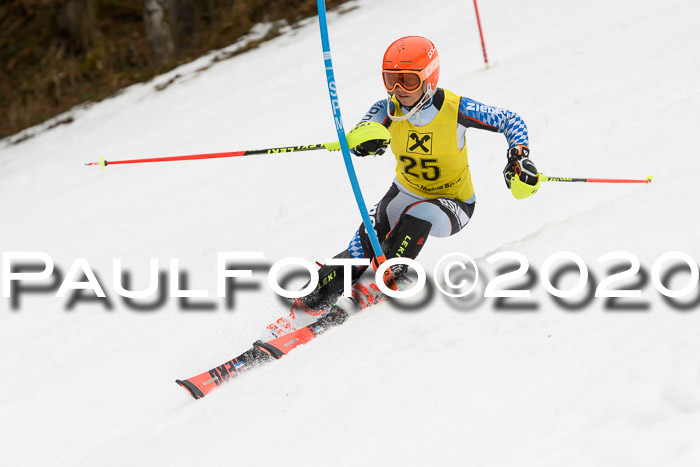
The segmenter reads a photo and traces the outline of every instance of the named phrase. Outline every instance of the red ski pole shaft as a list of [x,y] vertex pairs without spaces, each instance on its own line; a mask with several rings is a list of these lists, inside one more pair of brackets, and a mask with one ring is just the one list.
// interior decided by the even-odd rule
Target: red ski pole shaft
[[333,146],[338,143],[327,143],[321,144],[275,148],[271,148],[255,150],[248,150],[227,152],[189,155],[125,160],[109,161],[102,159],[98,162],[93,162],[84,164],[88,166],[99,166],[103,168],[109,165],[160,162],[169,162],[233,157],[256,155],[277,154],[291,152],[307,151],[323,149],[336,150]]
[[477,0],[474,0],[474,4],[477,22],[479,31],[482,48],[484,59],[484,61],[487,68],[488,66],[488,61],[483,32],[481,24],[480,19],[477,3]]
[[541,181],[570,182],[595,183],[639,183],[648,184],[653,181],[653,175],[648,176],[644,179],[617,179],[595,178],[583,178],[561,177],[555,177],[547,176],[543,174],[539,174]]

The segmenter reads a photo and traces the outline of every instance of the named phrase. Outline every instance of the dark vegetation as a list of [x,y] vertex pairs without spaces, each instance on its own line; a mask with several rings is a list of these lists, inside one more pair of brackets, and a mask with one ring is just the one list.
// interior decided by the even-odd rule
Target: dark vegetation
[[[55,116],[83,102],[100,100],[133,83],[145,81],[212,50],[229,45],[248,32],[255,23],[282,21],[292,24],[299,20],[316,14],[316,0],[0,0],[0,139]],[[328,9],[337,6],[347,0],[326,0]],[[274,29],[267,38],[276,35]]]

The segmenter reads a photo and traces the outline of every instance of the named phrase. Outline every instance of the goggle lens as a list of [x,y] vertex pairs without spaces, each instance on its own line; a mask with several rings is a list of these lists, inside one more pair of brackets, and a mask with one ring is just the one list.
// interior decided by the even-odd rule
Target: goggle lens
[[405,90],[409,92],[415,91],[421,87],[422,81],[419,75],[414,72],[402,72],[398,73],[390,72],[383,72],[383,76],[385,87],[388,92],[393,92],[396,86],[400,86]]

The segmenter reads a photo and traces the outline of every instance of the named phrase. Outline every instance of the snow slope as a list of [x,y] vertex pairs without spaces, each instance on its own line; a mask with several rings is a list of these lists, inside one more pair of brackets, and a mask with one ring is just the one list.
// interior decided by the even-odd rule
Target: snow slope
[[[259,288],[238,290],[233,311],[211,297],[212,311],[183,311],[175,298],[150,313],[127,308],[111,287],[112,258],[121,258],[138,288],[148,284],[148,260],[178,258],[192,289],[216,290],[216,256],[218,251],[263,251],[267,264],[291,256],[322,260],[344,248],[360,221],[340,155],[326,152],[161,164],[108,167],[105,171],[82,166],[85,162],[317,143],[334,139],[316,20],[311,20],[260,47],[207,68],[211,55],[88,108],[74,110],[74,123],[59,126],[17,145],[0,142],[0,245],[3,252],[40,251],[50,254],[65,275],[74,258],[85,258],[100,278],[113,308],[85,301],[66,311],[67,301],[48,294],[22,295],[18,311],[0,299],[0,465],[187,465],[217,462],[245,465],[380,465],[697,466],[700,462],[700,306],[683,312],[669,306],[649,282],[640,287],[646,310],[611,312],[599,298],[575,312],[556,305],[537,278],[529,300],[535,311],[498,311],[490,298],[471,309],[437,294],[418,311],[408,312],[383,305],[360,315],[316,341],[196,402],[173,383],[227,360],[249,347],[268,323],[286,310],[267,285],[264,269],[248,281]],[[697,32],[700,4],[689,0],[620,0],[577,2],[496,0],[479,4],[492,68],[484,70],[471,2],[441,2],[438,8],[416,0],[356,1],[351,12],[329,14],[331,43],[345,125],[349,127],[384,93],[378,71],[384,48],[397,37],[414,33],[432,38],[442,56],[441,85],[459,94],[519,112],[528,124],[534,161],[548,175],[641,178],[654,173],[654,185],[545,184],[534,198],[517,202],[503,186],[504,136],[470,130],[467,144],[479,203],[470,226],[453,238],[429,240],[419,260],[429,272],[446,253],[460,252],[475,258],[489,279],[495,275],[486,257],[507,250],[524,254],[536,273],[550,254],[569,250],[585,260],[598,281],[608,274],[597,258],[620,249],[636,254],[647,274],[661,254],[679,250],[699,260],[696,174],[700,161],[692,152],[698,125],[700,54]],[[368,204],[380,199],[393,177],[393,159],[386,157],[354,160]],[[153,87],[181,76],[160,93]]]

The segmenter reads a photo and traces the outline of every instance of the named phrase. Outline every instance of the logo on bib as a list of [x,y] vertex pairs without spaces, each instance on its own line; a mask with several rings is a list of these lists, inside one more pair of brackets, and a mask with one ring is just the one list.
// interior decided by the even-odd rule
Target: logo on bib
[[407,152],[410,153],[425,155],[432,155],[432,141],[433,137],[432,133],[420,133],[413,131],[409,131],[407,147]]

